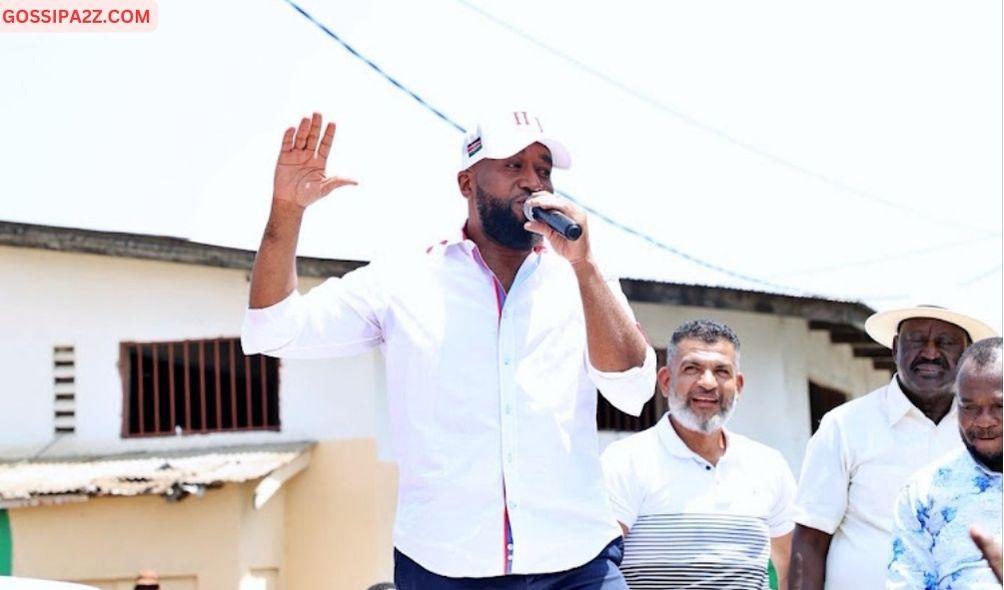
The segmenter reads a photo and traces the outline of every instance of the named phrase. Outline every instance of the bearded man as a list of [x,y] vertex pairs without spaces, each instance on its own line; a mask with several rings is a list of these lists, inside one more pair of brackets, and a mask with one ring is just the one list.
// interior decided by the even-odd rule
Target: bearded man
[[654,427],[611,444],[601,457],[614,512],[625,533],[624,558],[620,568],[630,588],[713,588],[766,589],[769,558],[781,575],[778,586],[785,589],[793,521],[792,508],[796,487],[792,472],[778,451],[725,428],[745,385],[739,368],[740,340],[730,327],[704,318],[683,324],[673,333],[667,351],[667,363],[657,371],[658,386],[667,399],[669,411]]

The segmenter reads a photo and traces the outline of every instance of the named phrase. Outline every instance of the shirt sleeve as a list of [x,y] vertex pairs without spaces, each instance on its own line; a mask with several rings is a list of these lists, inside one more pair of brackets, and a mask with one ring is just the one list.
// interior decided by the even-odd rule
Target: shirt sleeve
[[615,518],[619,522],[630,529],[636,522],[643,498],[642,490],[638,480],[634,473],[630,455],[625,450],[622,445],[615,442],[608,447],[601,456],[601,463],[603,468],[606,487]]
[[[591,364],[587,347],[585,362],[589,378],[611,404],[620,410],[634,416],[639,416],[644,405],[654,395],[656,380],[656,366],[655,353],[651,346],[647,345],[643,366],[633,367],[623,372],[604,372],[597,369]],[[607,284],[617,300],[632,320],[636,319],[617,279],[609,279]]]
[[849,481],[849,469],[843,437],[839,424],[831,412],[824,416],[819,428],[809,441],[804,459],[795,503],[794,520],[799,524],[819,530],[832,535],[843,519],[847,508]]
[[893,532],[890,559],[887,570],[887,589],[892,590],[938,587],[938,571],[930,550],[935,541],[926,524],[927,516],[930,509],[928,502],[921,500],[916,492],[915,484],[911,482],[898,495],[893,516]]
[[375,269],[372,264],[351,272],[340,278],[331,278],[302,296],[296,290],[283,300],[267,308],[246,310],[241,331],[241,341],[245,355],[263,353],[267,355],[285,358],[317,358],[353,355],[374,347],[383,342],[382,320],[385,295],[379,287]]
[[777,491],[775,501],[770,511],[767,522],[769,529],[769,534],[773,539],[790,533],[794,527],[794,503],[797,486],[794,476],[787,462],[780,453],[775,452],[774,460],[776,465],[777,481]]

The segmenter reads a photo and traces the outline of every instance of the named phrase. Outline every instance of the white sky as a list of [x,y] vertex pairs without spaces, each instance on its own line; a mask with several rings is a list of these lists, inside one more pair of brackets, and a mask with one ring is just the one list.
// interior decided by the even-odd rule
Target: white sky
[[[457,0],[341,2],[303,1],[302,5],[364,54],[437,107],[463,123],[490,106],[537,108],[571,148],[575,165],[555,177],[556,186],[639,231],[713,264],[802,292],[862,300],[879,309],[920,302],[955,306],[1002,328],[1002,7],[999,1],[702,2],[555,2]],[[0,219],[57,225],[180,236],[216,244],[255,248],[267,213],[275,154],[284,128],[316,109],[340,125],[330,167],[362,184],[338,191],[311,209],[301,242],[302,254],[359,259],[433,240],[459,225],[465,211],[454,180],[461,137],[322,33],[281,0],[241,3],[160,2],[160,25],[152,34],[0,34],[0,173],[3,179]],[[593,218],[597,249],[610,267],[624,276],[763,289],[761,285],[705,269],[634,239]],[[584,65],[587,70],[521,36],[520,32]],[[517,30],[492,22],[483,10]]]

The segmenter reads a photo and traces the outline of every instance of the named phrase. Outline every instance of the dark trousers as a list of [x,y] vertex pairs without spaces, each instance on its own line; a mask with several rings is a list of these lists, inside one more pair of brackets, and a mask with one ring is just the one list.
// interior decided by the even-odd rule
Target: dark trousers
[[623,540],[618,538],[605,547],[598,556],[582,566],[562,572],[530,575],[513,575],[485,578],[453,578],[441,576],[428,571],[398,550],[394,550],[395,578],[396,590],[592,590],[627,590],[627,585],[618,568],[623,556]]

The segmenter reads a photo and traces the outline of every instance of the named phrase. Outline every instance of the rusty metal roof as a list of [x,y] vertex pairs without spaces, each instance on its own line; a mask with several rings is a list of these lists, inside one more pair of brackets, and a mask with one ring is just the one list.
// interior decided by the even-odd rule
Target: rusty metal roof
[[175,498],[230,482],[243,482],[258,479],[289,463],[308,450],[314,443],[294,443],[201,449],[151,453],[136,453],[97,457],[51,458],[0,463],[0,507],[7,507],[67,502],[105,495],[118,496],[159,495]]

